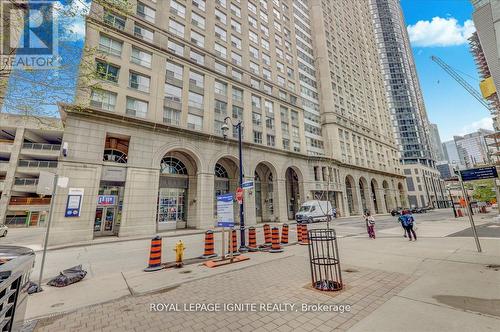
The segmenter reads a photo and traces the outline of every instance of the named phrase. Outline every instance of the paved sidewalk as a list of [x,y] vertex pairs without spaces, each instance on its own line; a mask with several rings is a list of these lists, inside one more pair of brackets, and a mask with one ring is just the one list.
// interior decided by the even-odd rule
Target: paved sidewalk
[[[306,246],[289,246],[283,254],[253,253],[250,261],[210,270],[201,266],[192,266],[183,270],[192,272],[186,274],[181,270],[166,270],[143,275],[144,283],[128,285],[135,290],[154,284],[164,290],[141,296],[127,296],[107,303],[90,306],[70,313],[42,319],[37,324],[36,331],[142,331],[146,329],[177,331],[268,331],[272,330],[325,331],[339,330],[370,331],[494,331],[500,324],[500,310],[494,305],[500,298],[500,272],[486,266],[500,263],[500,241],[496,239],[482,239],[484,253],[476,253],[473,239],[452,237],[436,238],[422,238],[415,242],[410,242],[401,237],[392,237],[370,240],[366,238],[349,237],[338,239],[346,289],[334,295],[310,289],[310,275]],[[299,309],[304,304],[343,304],[352,306],[349,312],[323,312],[316,310],[287,310],[283,312],[254,311],[236,312],[225,311],[211,312],[150,312],[150,303],[175,304],[215,303],[295,304]]]
[[[288,331],[292,330],[317,331],[345,330],[364,318],[410,283],[412,278],[407,275],[363,268],[350,267],[351,273],[345,273],[344,279],[348,286],[344,292],[330,294],[312,290],[309,283],[308,263],[305,256],[291,256],[209,278],[191,282],[171,290],[147,296],[132,297],[86,308],[62,317],[54,317],[41,321],[35,331],[143,331],[147,329],[178,331]],[[232,312],[228,311],[208,312],[186,312],[183,305],[206,303],[227,304],[236,303],[295,304],[282,312],[269,312],[257,306],[254,311]],[[350,312],[323,312],[303,305],[350,305]],[[167,311],[155,312],[150,310],[152,304],[178,304],[183,311]]]

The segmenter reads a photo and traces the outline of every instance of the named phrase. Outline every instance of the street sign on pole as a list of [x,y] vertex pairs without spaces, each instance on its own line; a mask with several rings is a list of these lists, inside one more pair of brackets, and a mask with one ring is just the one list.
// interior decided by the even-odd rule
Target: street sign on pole
[[[466,206],[467,206],[468,210],[468,216],[471,226],[472,233],[475,240],[476,245],[477,249],[478,252],[482,252],[482,251],[475,225],[472,215],[472,208],[470,207],[470,203],[463,181],[464,181],[462,177],[462,172],[460,171],[458,176],[462,191]],[[495,175],[496,173],[496,168],[495,170]]]
[[242,188],[237,188],[236,193],[236,200],[237,200],[239,204],[243,204],[243,193],[244,193]]
[[55,199],[58,180],[58,175],[49,173],[53,175],[52,184],[49,194],[51,197],[49,213],[46,230],[44,242],[42,258],[39,277],[38,284],[37,293],[42,291],[41,285],[42,281],[45,262],[48,242],[51,223],[53,215],[54,203]]
[[494,178],[498,178],[498,175],[497,170],[495,166],[487,166],[489,167],[485,167],[463,170],[461,170],[460,173],[462,181],[470,181],[477,180]]
[[242,183],[241,188],[244,189],[252,189],[254,186],[254,182],[252,181],[246,181]]
[[227,193],[229,194],[225,194],[217,196],[217,227],[234,227],[234,221],[233,202],[234,198],[232,193]]

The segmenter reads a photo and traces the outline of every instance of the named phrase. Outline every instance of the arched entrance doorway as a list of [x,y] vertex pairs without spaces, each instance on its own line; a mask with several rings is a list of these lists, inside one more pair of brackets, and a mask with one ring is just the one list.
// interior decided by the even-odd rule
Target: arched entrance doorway
[[[231,192],[234,193],[238,186],[238,180],[239,172],[238,167],[236,161],[229,157],[225,157],[218,160],[214,167],[214,207],[213,212],[214,218],[217,218],[217,196]],[[235,223],[237,223],[239,219],[237,217],[239,211],[236,202],[234,206]]]
[[190,226],[188,221],[191,214],[194,216],[194,207],[190,208],[187,203],[189,197],[196,197],[196,180],[197,168],[196,163],[193,158],[186,153],[178,151],[173,151],[165,155],[160,162],[160,169],[157,218],[158,224],[158,230],[180,228],[186,228]]
[[378,184],[375,179],[372,179],[371,183],[370,184],[371,188],[370,195],[373,201],[374,213],[380,213],[379,209],[379,205],[377,200],[377,196]]
[[275,220],[275,200],[274,189],[275,185],[273,172],[269,166],[264,163],[259,163],[256,168],[254,174],[255,200],[255,213],[257,222],[266,222]]
[[287,211],[289,221],[295,219],[295,215],[299,208],[301,203],[300,190],[299,186],[301,185],[299,180],[299,176],[296,170],[292,167],[288,167],[285,174],[286,182]]
[[351,176],[347,176],[345,179],[346,192],[348,209],[350,215],[351,215],[355,214],[357,209],[354,203],[355,202],[354,197],[354,180]]

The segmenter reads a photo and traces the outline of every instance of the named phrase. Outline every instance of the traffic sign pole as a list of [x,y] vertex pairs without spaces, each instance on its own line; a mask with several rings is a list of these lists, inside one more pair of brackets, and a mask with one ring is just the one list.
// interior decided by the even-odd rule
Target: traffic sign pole
[[469,199],[463,183],[462,176],[462,174],[459,170],[458,175],[458,176],[461,187],[466,204],[466,205],[469,210],[469,211],[468,215],[471,226],[472,231],[475,241],[477,249],[477,250],[480,254],[482,251],[475,226],[472,214],[472,208],[471,210]]

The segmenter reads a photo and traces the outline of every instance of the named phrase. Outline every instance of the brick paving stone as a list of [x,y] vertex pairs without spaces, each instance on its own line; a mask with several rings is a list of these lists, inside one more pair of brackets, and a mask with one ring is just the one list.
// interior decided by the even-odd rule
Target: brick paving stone
[[[250,267],[190,282],[169,291],[135,297],[130,296],[106,303],[80,309],[75,312],[40,320],[34,331],[48,331],[53,332],[74,330],[91,331],[142,331],[146,330],[193,331],[266,331],[313,330],[324,331],[336,329],[343,331],[368,315],[416,279],[407,275],[364,268],[351,267],[359,272],[343,273],[345,290],[333,293],[324,293],[310,288],[310,267],[304,263],[304,257],[292,256],[276,261],[263,263]],[[150,312],[149,303],[296,303],[299,312],[159,312]],[[309,304],[352,304],[352,312],[339,313],[331,312],[300,312],[302,303]]]

